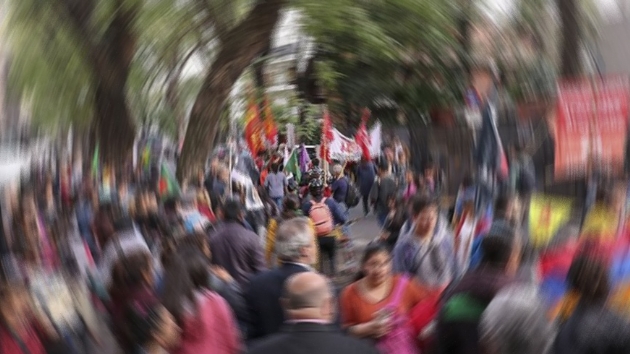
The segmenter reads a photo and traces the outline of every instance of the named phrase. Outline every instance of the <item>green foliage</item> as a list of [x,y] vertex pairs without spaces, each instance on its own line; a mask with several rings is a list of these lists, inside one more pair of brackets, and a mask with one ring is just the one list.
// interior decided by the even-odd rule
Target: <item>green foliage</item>
[[9,14],[4,28],[11,56],[8,87],[28,100],[33,124],[47,128],[67,127],[71,124],[86,125],[93,116],[93,88],[91,84],[92,76],[90,70],[86,64],[86,57],[65,25],[55,13],[50,2],[43,2],[32,0],[11,1]]
[[457,43],[454,37],[454,21],[455,9],[451,2],[439,0],[415,0],[375,1],[343,0],[335,2],[335,7],[325,1],[313,2],[304,0],[297,2],[305,14],[305,31],[316,39],[318,47],[317,77],[328,92],[330,110],[357,123],[362,107],[375,108],[375,101],[390,100],[397,105],[413,109],[439,103],[436,99],[441,88],[424,83],[435,76],[447,76],[453,65],[450,53],[456,52]]

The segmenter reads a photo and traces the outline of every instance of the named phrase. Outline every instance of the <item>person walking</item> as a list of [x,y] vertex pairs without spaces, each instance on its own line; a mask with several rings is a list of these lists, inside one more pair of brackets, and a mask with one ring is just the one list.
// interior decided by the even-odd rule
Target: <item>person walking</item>
[[279,163],[272,163],[271,165],[270,172],[266,178],[264,184],[269,196],[277,205],[278,209],[282,210],[282,202],[284,198],[288,185],[288,180],[285,174],[279,170]]
[[571,316],[561,323],[558,334],[553,345],[553,352],[558,354],[609,353],[630,353],[630,322],[608,309],[606,304],[610,290],[610,282],[607,268],[597,257],[580,255],[574,259],[569,271],[567,281],[571,292],[575,293],[579,299],[576,307]]
[[457,254],[452,233],[446,222],[439,220],[438,205],[435,199],[419,197],[412,202],[412,217],[413,223],[406,233],[400,235],[394,250],[393,258],[395,271],[406,274],[416,278],[422,284],[429,287],[442,288],[446,287],[451,281],[459,276],[462,265],[458,264]]
[[[384,244],[375,243],[367,247],[362,260],[360,279],[345,288],[341,296],[340,306],[342,317],[342,325],[346,328],[348,333],[359,338],[368,338],[376,341],[379,348],[383,354],[406,353],[416,352],[415,340],[412,336],[408,317],[411,310],[422,300],[428,296],[429,292],[406,275],[394,275],[392,268],[392,260],[388,247]],[[392,343],[393,337],[403,332],[409,335],[396,337],[395,343]]]
[[364,216],[368,216],[370,209],[370,192],[375,181],[376,177],[376,169],[374,163],[370,160],[364,157],[362,157],[361,161],[356,170],[356,175],[360,193],[361,193]]
[[221,213],[223,221],[223,226],[216,232],[210,235],[210,244],[214,251],[213,264],[223,267],[237,282],[241,286],[245,286],[251,277],[265,269],[264,252],[258,235],[247,228],[244,223],[244,209],[242,205],[239,201],[230,199],[223,204]]
[[379,166],[378,177],[376,181],[373,185],[370,192],[370,201],[374,208],[379,226],[383,227],[384,223],[389,212],[389,202],[397,193],[397,182],[389,171],[390,167],[389,163],[383,161]]
[[332,325],[335,315],[336,306],[332,289],[327,279],[321,275],[311,272],[304,272],[292,276],[286,282],[284,293],[281,300],[288,319],[280,332],[251,347],[250,354],[300,353],[307,354],[378,354],[377,350],[361,340],[346,336]]
[[286,279],[297,273],[310,271],[317,260],[317,251],[314,231],[308,218],[302,217],[295,217],[281,223],[276,232],[275,243],[277,258],[280,263],[278,267],[259,274],[252,279],[244,295],[248,310],[248,324],[247,337],[251,340],[263,337],[278,332],[285,318],[281,305],[279,301]]
[[323,181],[320,179],[312,179],[309,183],[310,200],[304,202],[302,206],[303,215],[308,215],[315,225],[315,230],[319,246],[320,255],[319,264],[322,271],[324,266],[323,257],[325,254],[329,261],[330,274],[334,276],[336,267],[336,255],[337,237],[335,228],[346,223],[347,219],[338,203],[332,198],[327,198],[323,196],[324,190]]
[[482,241],[483,257],[479,267],[466,273],[463,277],[451,290],[447,290],[445,295],[442,309],[438,318],[436,330],[438,353],[445,354],[471,354],[482,353],[478,328],[483,313],[498,292],[513,282],[520,262],[520,244],[516,237],[489,236]]
[[[343,167],[339,164],[335,164],[333,167],[333,181],[331,184],[332,197],[339,205],[343,211],[345,215],[346,219],[349,219],[349,207],[346,203],[348,192],[350,187],[348,178],[343,174]],[[343,235],[347,237],[349,236],[349,227],[344,225],[342,228]]]

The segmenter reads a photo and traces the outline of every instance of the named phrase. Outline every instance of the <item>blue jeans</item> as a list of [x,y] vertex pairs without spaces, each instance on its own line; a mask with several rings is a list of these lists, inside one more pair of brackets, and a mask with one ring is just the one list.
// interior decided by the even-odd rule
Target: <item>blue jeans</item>
[[386,211],[384,212],[378,212],[377,215],[377,222],[380,228],[381,226],[381,229],[384,225],[388,215],[388,212]]
[[277,205],[278,209],[279,213],[280,212],[282,211],[283,203],[283,197],[280,197],[276,198],[272,198],[276,205]]
[[[349,209],[345,203],[344,202],[340,202],[339,204],[343,213],[345,216],[346,220],[350,221],[349,220]],[[350,228],[347,224],[347,221],[345,225],[344,223],[341,227],[342,232],[345,236],[349,236],[350,234]]]

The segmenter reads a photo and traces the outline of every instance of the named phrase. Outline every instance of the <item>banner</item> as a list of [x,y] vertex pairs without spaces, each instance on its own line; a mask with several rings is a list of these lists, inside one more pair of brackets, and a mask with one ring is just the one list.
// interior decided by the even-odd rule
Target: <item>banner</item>
[[586,176],[591,166],[595,165],[603,171],[617,174],[623,171],[627,128],[628,102],[630,95],[627,79],[621,78],[609,78],[599,81],[582,80],[570,81],[559,84],[558,90],[557,111],[555,133],[555,158],[554,175],[557,180],[579,178]]
[[535,195],[531,198],[529,216],[529,226],[531,242],[536,247],[543,247],[547,245],[559,230],[562,227],[570,220],[572,211],[572,201],[564,198],[551,197],[543,195]]
[[594,95],[590,81],[585,80],[574,82],[566,82],[559,85],[557,105],[557,110],[555,136],[555,158],[554,175],[556,179],[585,177],[587,170],[587,163],[591,149],[590,128]]
[[594,137],[595,159],[603,164],[604,171],[617,175],[623,173],[625,154],[627,130],[628,107],[628,103],[630,96],[630,91],[627,80],[623,78],[611,78],[604,81],[602,87],[597,90],[595,97],[595,113],[594,128],[595,132]]
[[329,152],[329,158],[333,160],[344,161],[358,161],[361,159],[362,153],[361,147],[356,143],[354,139],[349,138],[340,133],[338,130],[333,128],[332,131],[332,138],[329,142],[328,148]]

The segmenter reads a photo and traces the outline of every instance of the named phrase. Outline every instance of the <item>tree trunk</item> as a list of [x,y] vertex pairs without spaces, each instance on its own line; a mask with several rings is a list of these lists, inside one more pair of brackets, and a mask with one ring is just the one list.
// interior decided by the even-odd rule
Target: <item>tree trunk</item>
[[245,19],[238,25],[228,32],[215,61],[206,77],[192,109],[181,155],[178,164],[177,175],[180,182],[203,167],[205,162],[215,143],[215,135],[219,127],[219,119],[234,84],[256,56],[264,49],[271,40],[272,33],[286,0],[259,0]]
[[95,41],[98,36],[91,25],[95,15],[96,2],[85,0],[57,0],[56,5],[60,16],[65,17],[73,28],[74,35],[78,43],[85,52],[87,61],[94,77],[95,99],[95,114],[92,126],[96,129],[95,135],[98,140],[101,161],[111,166],[122,166],[130,155],[135,137],[135,125],[127,105],[126,94],[126,85],[129,74],[130,66],[136,51],[136,39],[133,27],[140,5],[131,7],[123,6],[122,0],[115,0],[117,9],[112,17],[109,25],[103,34],[101,40]]
[[471,50],[471,20],[470,15],[473,10],[473,0],[461,0],[464,1],[462,9],[467,9],[460,12],[458,21],[459,43],[461,48],[460,61],[465,74],[468,75],[470,74],[471,66],[470,54]]
[[577,0],[557,0],[558,13],[560,14],[561,28],[561,57],[560,70],[562,78],[571,78],[579,76],[581,72],[581,30],[580,25],[581,19],[580,6]]

